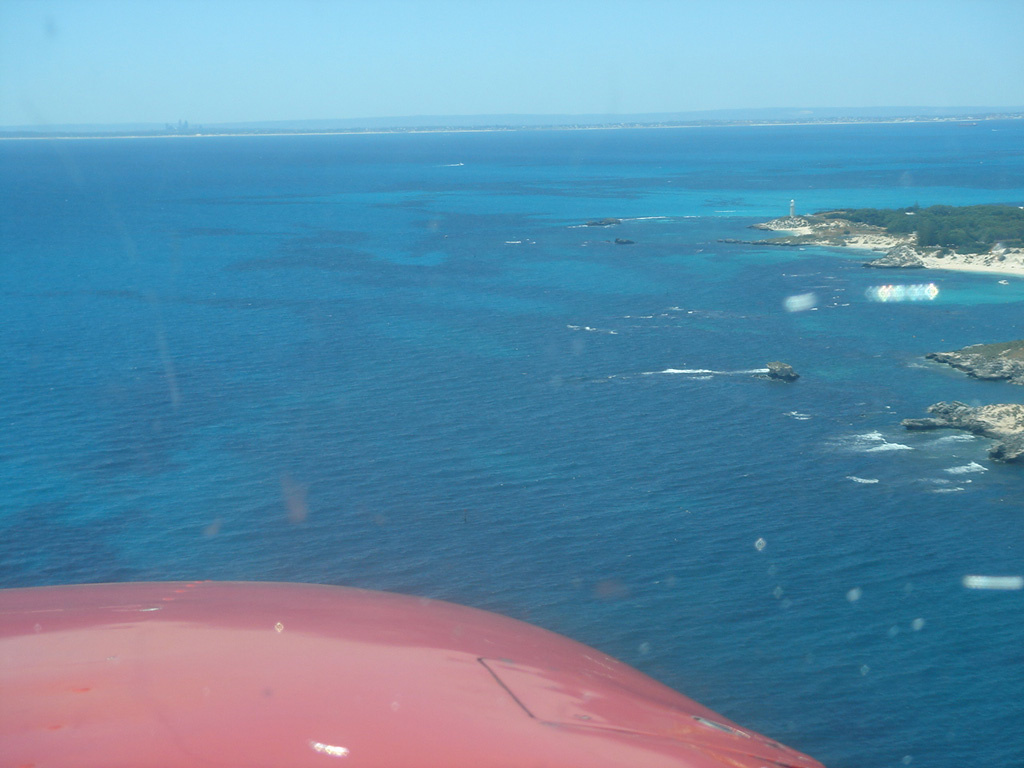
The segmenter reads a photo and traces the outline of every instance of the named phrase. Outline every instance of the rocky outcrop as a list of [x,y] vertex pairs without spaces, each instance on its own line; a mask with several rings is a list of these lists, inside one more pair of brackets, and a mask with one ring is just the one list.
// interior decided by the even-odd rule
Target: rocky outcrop
[[813,222],[808,218],[801,216],[789,216],[775,219],[768,222],[753,224],[750,228],[772,231],[793,231],[811,227]]
[[956,351],[928,353],[925,357],[946,364],[963,371],[972,377],[985,380],[1004,380],[1014,384],[1024,385],[1024,340],[1009,342],[969,346]]
[[1024,458],[1024,434],[1020,435],[1015,435],[1004,438],[999,441],[989,449],[988,454],[992,460],[1004,463],[1020,463]]
[[880,227],[863,223],[853,222],[827,214],[813,214],[805,216],[790,216],[752,225],[750,228],[778,232],[781,236],[753,242],[760,245],[807,247],[814,246],[852,248],[885,252],[902,245],[913,245],[914,237],[908,234],[892,235]]
[[944,428],[960,429],[985,437],[995,438],[998,442],[989,449],[989,457],[995,461],[1008,462],[1018,462],[1024,459],[1024,404],[997,404],[973,407],[961,402],[937,402],[928,408],[931,417],[918,419],[905,419],[902,423],[905,428],[912,430],[926,430]]
[[796,373],[791,365],[778,361],[772,361],[765,364],[768,370],[767,376],[770,378],[788,382],[792,382],[799,378],[799,374]]
[[621,224],[621,219],[617,218],[604,218],[600,219],[586,221],[585,226],[590,227],[606,227]]
[[865,263],[864,267],[883,268],[925,268],[921,253],[915,247],[903,244],[890,249],[884,256]]
[[617,245],[631,245],[636,242],[630,239],[620,238],[616,238],[613,242]]

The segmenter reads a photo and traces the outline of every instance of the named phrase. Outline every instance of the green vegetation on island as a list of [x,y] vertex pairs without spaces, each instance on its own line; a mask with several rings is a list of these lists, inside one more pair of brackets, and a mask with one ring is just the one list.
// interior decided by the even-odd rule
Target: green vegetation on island
[[997,245],[1010,248],[1024,247],[1024,208],[1008,205],[979,205],[959,207],[939,205],[922,208],[916,205],[908,208],[894,209],[876,209],[870,208],[828,211],[818,214],[827,219],[838,219],[880,227],[891,235],[909,235],[916,232],[917,247],[932,247],[949,248],[961,253],[985,253]]

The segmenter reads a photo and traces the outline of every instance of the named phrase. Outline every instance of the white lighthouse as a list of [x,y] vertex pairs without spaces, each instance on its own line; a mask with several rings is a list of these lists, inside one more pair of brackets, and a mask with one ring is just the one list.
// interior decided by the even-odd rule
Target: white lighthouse
[[789,216],[794,218],[795,214],[795,200],[791,198],[790,202],[789,211]]

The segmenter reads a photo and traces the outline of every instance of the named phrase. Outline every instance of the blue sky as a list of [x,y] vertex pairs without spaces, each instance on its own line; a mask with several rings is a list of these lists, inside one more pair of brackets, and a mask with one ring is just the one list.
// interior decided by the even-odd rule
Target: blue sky
[[219,1],[1,0],[0,5],[0,126],[190,121],[194,124],[246,121],[424,115],[528,114],[618,114],[771,107],[961,106],[1024,106],[1024,4],[1021,0],[816,2],[759,0],[609,0],[600,3],[569,0],[279,0]]

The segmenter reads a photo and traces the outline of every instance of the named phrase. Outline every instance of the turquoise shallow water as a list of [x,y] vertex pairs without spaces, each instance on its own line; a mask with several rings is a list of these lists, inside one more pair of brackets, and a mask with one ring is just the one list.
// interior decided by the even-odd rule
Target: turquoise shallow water
[[[172,578],[274,579],[348,584],[451,599],[526,619],[602,648],[733,718],[837,766],[1024,765],[1021,634],[1024,593],[965,590],[963,575],[1022,573],[1021,470],[987,463],[985,441],[956,434],[904,433],[898,422],[945,398],[975,403],[1019,400],[1020,388],[969,380],[924,361],[926,351],[1019,337],[1024,281],[963,273],[875,273],[849,253],[722,244],[719,239],[749,237],[748,224],[798,208],[1024,201],[1024,125],[987,123],[470,134],[0,143],[3,191],[0,333],[0,585]],[[940,288],[936,301],[882,305],[865,297],[876,284],[925,282]],[[771,359],[788,360],[804,375],[794,386],[767,382],[753,373]],[[813,293],[814,310],[786,312],[785,298]],[[625,219],[610,230],[580,225],[605,215]]]

